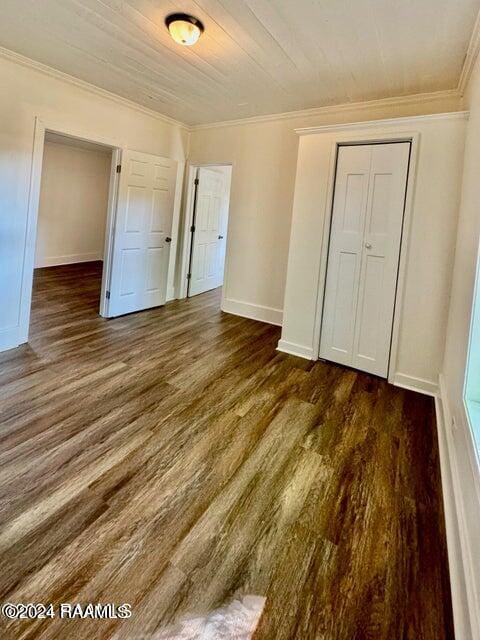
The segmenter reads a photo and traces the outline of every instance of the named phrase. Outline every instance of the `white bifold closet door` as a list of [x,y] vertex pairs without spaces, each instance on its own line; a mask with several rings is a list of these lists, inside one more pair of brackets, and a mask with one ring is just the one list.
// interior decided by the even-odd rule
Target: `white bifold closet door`
[[218,287],[223,284],[228,208],[229,203],[226,189],[224,173],[213,168],[207,167],[200,167],[198,173],[198,182],[194,220],[194,231],[192,240],[191,273],[188,295],[193,296]]
[[320,357],[384,377],[388,375],[391,339],[410,150],[410,142],[399,143],[341,146],[338,152],[321,335]]
[[165,304],[167,291],[167,285],[176,179],[176,162],[167,158],[128,150],[123,152],[119,185],[113,245],[112,265],[109,290],[110,294],[107,307],[107,315],[111,317]]

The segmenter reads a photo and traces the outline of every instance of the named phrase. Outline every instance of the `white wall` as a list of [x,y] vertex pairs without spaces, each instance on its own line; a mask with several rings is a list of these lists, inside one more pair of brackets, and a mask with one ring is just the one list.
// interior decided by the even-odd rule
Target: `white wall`
[[442,379],[442,396],[445,419],[445,431],[446,453],[450,462],[452,490],[455,504],[454,508],[458,521],[458,549],[452,549],[456,554],[452,575],[457,570],[461,576],[455,585],[456,623],[461,630],[456,636],[466,640],[480,638],[480,470],[479,455],[474,444],[463,403],[463,388],[465,375],[476,266],[480,235],[480,58],[478,58],[467,91],[466,102],[470,112],[466,140],[462,193],[456,247],[452,292]]
[[328,108],[289,117],[261,118],[253,122],[244,122],[195,129],[191,135],[190,161],[200,163],[229,163],[233,164],[225,294],[229,310],[238,307],[238,312],[271,322],[281,323],[285,288],[298,144],[295,128],[419,114],[458,110],[461,106],[458,99],[452,97],[395,103],[388,100],[348,107]]
[[[2,296],[0,307],[0,349],[15,346],[25,339],[20,327],[20,319],[25,310],[20,308],[27,225],[27,214],[35,118],[40,117],[46,124],[55,123],[60,130],[74,130],[84,133],[86,138],[107,138],[115,141],[120,146],[173,158],[179,162],[179,176],[183,176],[183,164],[187,155],[188,131],[181,127],[116,98],[111,99],[102,91],[90,90],[81,83],[72,82],[27,66],[2,58],[0,62],[0,83],[2,96],[0,102],[0,235],[1,248],[0,289]],[[169,275],[170,289],[173,289],[173,272]],[[174,221],[178,222],[178,201]],[[176,256],[176,248],[172,245],[172,257]]]
[[40,199],[37,228],[35,267],[41,267],[103,259],[111,163],[111,151],[99,151],[53,142],[46,141],[44,151]]
[[323,235],[329,231],[324,225],[327,212],[329,179],[336,142],[356,139],[368,140],[370,136],[380,135],[388,140],[388,135],[419,133],[419,140],[415,188],[409,238],[403,303],[400,313],[400,324],[395,379],[397,383],[433,393],[437,391],[438,377],[443,357],[461,182],[466,121],[465,116],[449,116],[441,119],[420,118],[401,122],[382,123],[366,129],[356,125],[348,132],[333,130],[301,137],[299,151],[282,336],[282,348],[297,352],[309,357],[316,357],[318,350],[318,331],[317,298],[319,290]]

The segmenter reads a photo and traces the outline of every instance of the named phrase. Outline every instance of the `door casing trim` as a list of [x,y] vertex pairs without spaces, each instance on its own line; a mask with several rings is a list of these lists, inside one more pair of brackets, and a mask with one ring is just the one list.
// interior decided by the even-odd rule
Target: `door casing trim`
[[72,128],[62,123],[43,119],[37,115],[35,120],[27,217],[27,225],[24,256],[23,260],[19,323],[19,344],[28,342],[36,246],[38,219],[45,139],[45,135],[47,131],[67,137],[102,145],[112,150],[112,156],[104,253],[104,266],[103,270],[100,307],[99,311],[100,315],[106,315],[106,292],[108,288],[111,266],[111,257],[113,249],[113,233],[116,209],[116,195],[118,187],[118,175],[116,171],[117,164],[121,164],[122,151],[127,147],[125,143],[116,139],[106,138],[93,133]]

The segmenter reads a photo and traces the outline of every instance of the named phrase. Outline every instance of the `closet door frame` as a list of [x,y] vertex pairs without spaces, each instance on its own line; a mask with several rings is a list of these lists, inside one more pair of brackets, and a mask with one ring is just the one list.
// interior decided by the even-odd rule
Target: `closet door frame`
[[417,159],[421,133],[413,131],[378,131],[365,133],[360,123],[356,133],[350,129],[349,133],[341,132],[342,125],[338,126],[340,131],[334,136],[331,150],[327,200],[324,220],[319,279],[319,286],[317,297],[314,342],[316,360],[320,357],[320,344],[329,247],[338,154],[339,147],[345,146],[407,142],[411,143],[410,161],[407,179],[403,226],[400,247],[400,252],[392,331],[391,346],[387,381],[393,384],[396,370],[400,327],[404,298],[407,261],[417,169]]

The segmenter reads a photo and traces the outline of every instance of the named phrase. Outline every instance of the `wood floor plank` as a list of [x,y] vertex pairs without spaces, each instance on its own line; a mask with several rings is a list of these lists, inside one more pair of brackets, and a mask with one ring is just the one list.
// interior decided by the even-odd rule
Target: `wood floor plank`
[[30,343],[0,356],[0,589],[2,602],[131,603],[134,615],[128,620],[0,620],[0,637],[10,640],[122,640],[153,637],[157,631],[189,614],[201,614],[228,603],[232,598],[251,593],[266,597],[266,605],[254,640],[453,640],[453,632],[434,409],[432,399],[390,386],[385,380],[323,362],[311,362],[276,352],[279,328],[220,312],[220,290],[108,321],[98,315],[101,262],[36,270],[35,276]]

